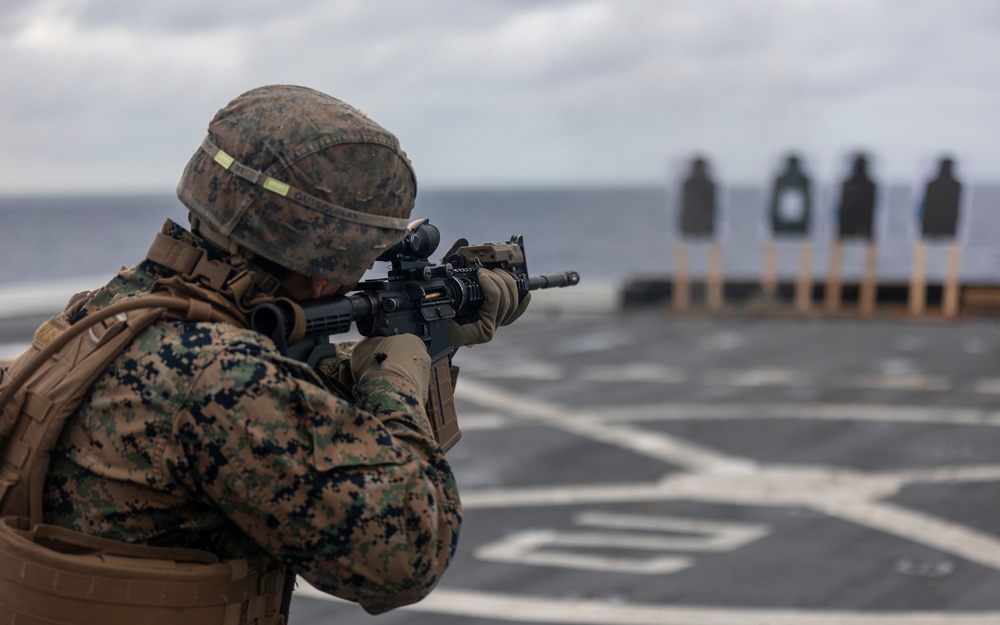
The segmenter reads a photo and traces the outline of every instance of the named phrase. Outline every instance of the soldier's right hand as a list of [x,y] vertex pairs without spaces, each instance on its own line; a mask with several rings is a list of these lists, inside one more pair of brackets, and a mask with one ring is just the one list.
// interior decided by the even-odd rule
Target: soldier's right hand
[[351,368],[355,383],[359,386],[365,381],[373,379],[398,377],[410,382],[418,391],[423,401],[427,402],[430,373],[430,358],[423,340],[413,334],[402,334],[397,336],[363,338],[356,343],[351,354]]

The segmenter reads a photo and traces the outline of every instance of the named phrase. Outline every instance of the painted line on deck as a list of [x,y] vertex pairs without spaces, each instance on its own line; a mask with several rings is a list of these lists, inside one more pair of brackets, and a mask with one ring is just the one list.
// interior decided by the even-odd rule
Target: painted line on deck
[[578,379],[586,381],[613,382],[649,382],[667,384],[682,384],[689,380],[690,376],[681,368],[655,363],[639,363],[627,365],[612,365],[606,366],[592,365],[581,369],[578,374]]
[[974,390],[979,393],[988,394],[1000,394],[1000,378],[980,378],[974,382]]
[[[771,528],[763,524],[677,517],[666,515],[645,515],[616,513],[596,510],[577,514],[572,523],[587,530],[527,529],[506,535],[493,542],[473,547],[473,554],[478,560],[641,575],[669,575],[686,569],[696,564],[695,555],[706,552],[715,553],[730,552],[768,536]],[[591,552],[587,549],[628,549],[634,554],[629,557]],[[683,551],[690,555],[663,555],[663,551]]]
[[558,429],[620,447],[636,453],[691,470],[727,473],[751,471],[754,462],[739,458],[666,434],[620,425],[609,426],[594,418],[579,418],[590,413],[561,407],[528,397],[515,395],[504,390],[473,380],[465,380],[456,387],[456,396],[498,412],[503,412],[529,420],[550,425]]
[[788,419],[826,421],[860,421],[925,424],[1000,426],[1000,411],[971,408],[936,406],[893,405],[862,403],[777,403],[773,402],[755,403],[699,403],[666,402],[634,406],[609,406],[599,415],[593,407],[586,412],[586,418],[598,419],[606,422],[631,421],[722,420],[755,420]]
[[[674,605],[636,604],[615,604],[590,600],[563,599],[463,590],[440,587],[419,603],[400,609],[413,612],[450,615],[523,623],[581,625],[730,625],[997,625],[1000,612],[922,612],[918,611],[868,612],[828,610],[774,609],[747,607],[726,608]],[[297,594],[305,598],[342,602],[319,591],[300,579]]]
[[941,467],[904,471],[866,472],[830,466],[765,464],[726,454],[670,436],[595,419],[594,411],[581,411],[569,406],[560,406],[532,398],[513,396],[502,390],[478,382],[465,384],[463,399],[498,410],[505,410],[513,416],[529,419],[686,468],[686,473],[671,473],[657,483],[525,488],[500,491],[462,492],[465,509],[662,500],[689,500],[753,506],[794,506],[814,509],[870,528],[912,540],[1000,571],[1000,537],[880,501],[898,494],[903,487],[929,479],[937,482],[1000,481],[1000,465]]
[[833,385],[840,388],[859,389],[923,391],[947,391],[952,389],[952,385],[948,377],[937,375],[926,375],[914,373],[900,373],[898,374],[870,374],[838,378],[833,380]]
[[[761,367],[742,369],[710,369],[694,374],[679,367],[656,362],[643,362],[613,365],[586,365],[573,372],[561,365],[540,361],[490,362],[472,362],[462,367],[468,374],[487,379],[518,379],[544,381],[575,379],[591,382],[622,383],[653,383],[671,385],[692,384],[754,388],[761,387],[830,387],[840,389],[945,392],[956,388],[955,382],[949,376],[914,372],[885,373],[873,372],[859,375],[837,376],[827,379],[818,373],[813,374],[796,369],[773,367]],[[1000,378],[984,378],[971,381],[971,392],[986,394],[1000,394]]]

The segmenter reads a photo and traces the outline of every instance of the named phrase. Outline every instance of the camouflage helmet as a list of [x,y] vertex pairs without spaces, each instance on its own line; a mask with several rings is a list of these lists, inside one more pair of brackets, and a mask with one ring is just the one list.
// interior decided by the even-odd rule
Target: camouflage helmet
[[312,278],[353,285],[383,250],[402,238],[416,194],[416,178],[411,165],[395,136],[352,106],[317,91],[297,86],[265,86],[246,92],[219,111],[209,125],[207,137],[187,165],[177,188],[178,197],[192,213],[193,222],[279,265]]

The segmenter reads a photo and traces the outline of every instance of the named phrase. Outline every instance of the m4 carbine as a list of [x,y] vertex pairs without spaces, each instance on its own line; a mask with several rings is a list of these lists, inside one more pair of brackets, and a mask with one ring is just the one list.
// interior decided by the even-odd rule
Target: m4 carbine
[[407,333],[419,336],[426,344],[432,363],[429,401],[426,408],[436,438],[447,451],[461,436],[454,405],[450,366],[451,347],[450,330],[452,321],[466,323],[476,321],[484,298],[477,276],[479,267],[504,270],[515,280],[520,300],[531,290],[571,286],[579,284],[579,275],[573,271],[533,277],[528,275],[522,235],[512,236],[507,243],[471,245],[464,239],[457,240],[437,265],[428,259],[440,244],[440,231],[426,219],[413,223],[402,240],[379,256],[377,260],[391,263],[387,277],[362,281],[354,293],[299,303],[305,319],[305,328],[302,340],[289,344],[297,319],[295,309],[286,302],[276,301],[256,306],[251,315],[251,324],[254,329],[272,338],[282,353],[315,367],[321,360],[336,354],[330,336],[348,332],[353,322],[363,336],[392,336]]

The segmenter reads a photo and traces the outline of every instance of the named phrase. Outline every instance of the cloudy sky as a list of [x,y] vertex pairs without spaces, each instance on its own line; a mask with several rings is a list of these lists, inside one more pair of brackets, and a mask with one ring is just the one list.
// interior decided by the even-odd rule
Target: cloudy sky
[[170,192],[215,111],[244,90],[268,83],[305,84],[350,102],[396,133],[416,166],[422,187],[664,184],[677,164],[696,152],[710,156],[717,174],[729,181],[754,182],[767,177],[786,149],[800,150],[820,177],[836,171],[850,151],[863,148],[874,154],[881,176],[907,181],[943,151],[953,152],[976,180],[1000,182],[1000,2],[990,0],[432,0],[3,0],[0,24],[0,193]]

